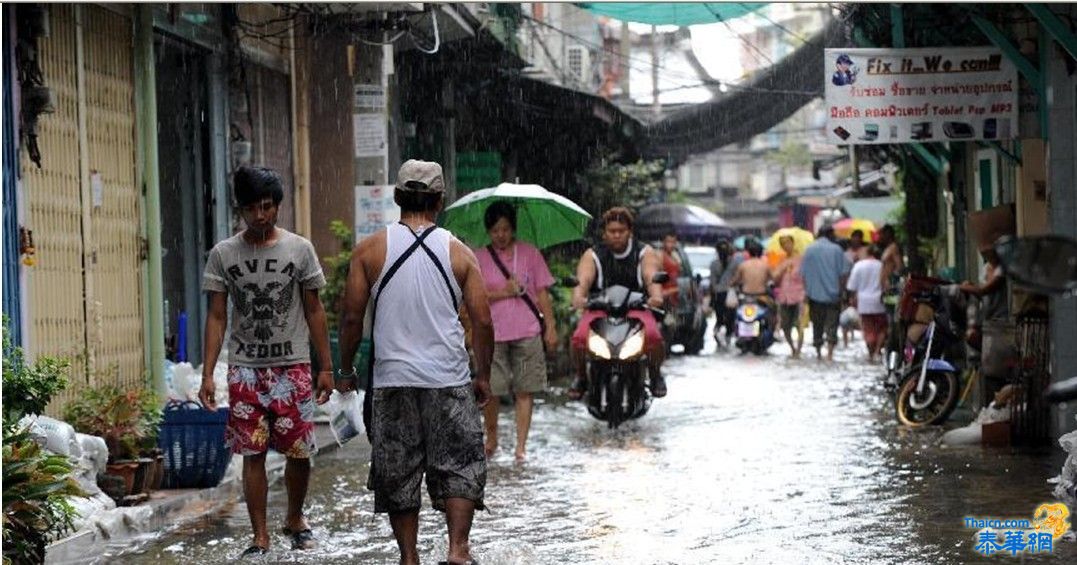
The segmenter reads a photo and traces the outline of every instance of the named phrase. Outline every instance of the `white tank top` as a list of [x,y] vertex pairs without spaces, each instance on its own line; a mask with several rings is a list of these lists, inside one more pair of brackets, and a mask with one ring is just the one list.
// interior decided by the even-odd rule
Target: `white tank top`
[[377,302],[373,332],[375,364],[372,384],[376,388],[398,387],[443,388],[464,385],[470,382],[469,357],[466,350],[464,330],[453,304],[462,304],[463,294],[453,274],[450,257],[450,242],[454,236],[446,230],[437,227],[424,241],[444,270],[444,276],[429,254],[420,246],[412,253],[389,280],[385,288],[381,288],[386,273],[400,256],[415,242],[417,235],[407,226],[398,223],[387,226],[386,239],[387,253],[382,271],[373,287],[372,299],[380,294]]

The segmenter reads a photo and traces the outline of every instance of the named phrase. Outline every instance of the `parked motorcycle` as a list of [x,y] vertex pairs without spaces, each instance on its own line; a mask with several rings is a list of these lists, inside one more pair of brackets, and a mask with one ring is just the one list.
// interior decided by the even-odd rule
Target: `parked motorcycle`
[[[610,429],[615,429],[624,421],[641,417],[648,411],[651,404],[651,397],[647,384],[649,380],[649,360],[646,354],[643,323],[628,317],[629,311],[646,311],[663,319],[665,311],[647,306],[645,295],[622,286],[612,286],[592,297],[587,304],[586,309],[605,312],[608,316],[592,321],[587,342],[588,358],[587,364],[588,384],[586,403],[589,412],[594,418],[607,422]],[[664,273],[657,273],[653,283],[662,284],[669,277]]]
[[[917,427],[940,424],[946,421],[957,406],[962,394],[962,381],[959,370],[952,360],[962,355],[963,327],[949,298],[959,293],[955,285],[941,285],[919,293],[914,297],[916,304],[921,307],[921,313],[916,322],[910,325],[904,350],[902,366],[907,368],[900,379],[895,398],[895,409],[898,420],[906,426]],[[924,327],[924,317],[931,317]]]
[[740,293],[739,298],[740,303],[736,312],[736,346],[743,354],[750,351],[756,355],[763,355],[774,341],[773,328],[771,327],[769,307],[760,301],[757,296]]

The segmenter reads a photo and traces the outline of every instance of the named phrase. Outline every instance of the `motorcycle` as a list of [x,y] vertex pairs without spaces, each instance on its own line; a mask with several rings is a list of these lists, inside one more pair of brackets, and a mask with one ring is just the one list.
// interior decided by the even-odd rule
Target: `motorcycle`
[[773,331],[770,320],[770,309],[759,300],[757,296],[740,293],[739,298],[739,305],[736,312],[736,346],[742,354],[750,351],[756,355],[764,355],[774,340]]
[[[588,385],[586,403],[589,413],[597,419],[607,422],[609,429],[615,429],[625,421],[642,417],[649,409],[652,399],[646,384],[649,380],[649,360],[646,354],[643,323],[628,317],[629,311],[648,311],[663,319],[665,311],[647,306],[644,294],[621,286],[612,286],[592,297],[586,305],[587,309],[605,312],[608,316],[594,320],[591,324],[587,344],[588,358],[587,363]],[[654,276],[655,284],[662,284],[668,275],[661,273]]]
[[[924,329],[922,316],[910,326],[903,354],[903,366],[907,368],[900,379],[895,400],[895,409],[898,420],[906,426],[917,427],[940,424],[946,421],[964,395],[960,370],[948,358],[956,358],[955,351],[963,352],[961,324],[955,318],[955,312],[946,306],[947,296],[953,296],[957,291],[956,285],[943,285],[917,294],[914,300],[930,318]],[[917,338],[912,338],[921,328],[924,332]]]

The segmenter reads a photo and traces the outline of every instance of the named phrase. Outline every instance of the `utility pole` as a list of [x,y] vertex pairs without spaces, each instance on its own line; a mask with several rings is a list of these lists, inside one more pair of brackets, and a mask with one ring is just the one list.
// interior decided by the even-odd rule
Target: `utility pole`
[[661,110],[659,99],[658,45],[657,44],[658,38],[656,25],[652,25],[650,37],[651,41],[652,84],[653,103],[652,108],[654,116],[656,119],[660,116]]
[[855,143],[849,145],[850,158],[852,170],[852,185],[854,193],[859,192],[860,188],[859,161]]

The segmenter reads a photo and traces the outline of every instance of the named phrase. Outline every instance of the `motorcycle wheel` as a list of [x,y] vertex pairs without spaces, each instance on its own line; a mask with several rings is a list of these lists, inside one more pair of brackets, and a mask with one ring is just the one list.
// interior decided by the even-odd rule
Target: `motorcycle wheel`
[[960,392],[960,381],[955,373],[940,371],[931,371],[926,376],[923,394],[918,396],[916,390],[920,370],[914,367],[907,375],[900,385],[895,401],[896,416],[899,422],[910,427],[924,427],[944,423],[956,407]]
[[624,382],[621,374],[615,373],[611,373],[609,377],[606,390],[606,421],[610,429],[616,429],[624,419]]
[[753,354],[757,356],[761,356],[765,354],[765,349],[763,346],[763,342],[762,338],[758,338],[752,342],[751,349]]

